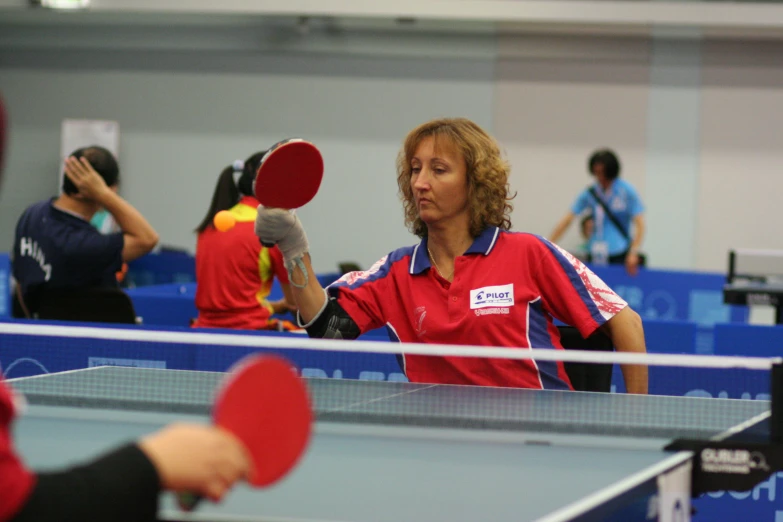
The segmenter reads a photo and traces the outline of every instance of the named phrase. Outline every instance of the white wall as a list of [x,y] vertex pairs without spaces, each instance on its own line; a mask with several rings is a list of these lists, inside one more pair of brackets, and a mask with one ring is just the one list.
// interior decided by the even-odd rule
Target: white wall
[[702,126],[700,149],[701,175],[699,196],[698,251],[697,266],[709,269],[725,270],[727,266],[727,251],[732,248],[756,248],[783,249],[783,234],[779,226],[783,199],[783,46],[779,43],[745,42],[730,44],[706,44],[703,49]]
[[[502,39],[496,79],[494,117],[497,136],[505,146],[512,164],[512,188],[518,192],[512,221],[515,228],[548,236],[557,222],[569,209],[577,194],[591,182],[587,169],[587,159],[595,148],[609,146],[616,150],[623,164],[622,176],[635,185],[644,199],[647,101],[649,88],[649,44],[647,40],[614,38],[528,38],[511,36]],[[566,248],[579,244],[576,221],[567,235],[559,241]]]
[[[495,131],[506,147],[514,167],[511,183],[519,192],[514,213],[515,228],[547,235],[588,180],[584,162],[591,149],[605,145],[615,148],[622,159],[624,176],[639,189],[647,208],[648,233],[644,245],[653,267],[725,271],[730,248],[783,249],[783,236],[776,228],[783,190],[783,43],[758,41],[714,42],[689,34],[682,38],[506,37],[501,40],[495,95]],[[576,225],[560,243],[569,248],[579,243]]]
[[645,246],[651,264],[662,267],[688,269],[696,266],[698,206],[700,117],[701,45],[700,39],[672,40],[660,37],[652,40],[650,76],[650,90],[647,119],[647,174],[645,182],[646,206],[645,218],[647,223]]
[[11,246],[15,219],[27,204],[56,193],[60,122],[64,117],[119,120],[121,137],[122,194],[148,218],[160,234],[162,243],[193,249],[196,241],[192,231],[207,208],[215,181],[222,167],[235,159],[243,158],[287,136],[301,136],[314,141],[325,155],[326,170],[321,192],[300,214],[309,234],[317,271],[334,270],[338,261],[351,260],[367,266],[390,250],[416,241],[404,228],[395,182],[394,161],[405,132],[432,117],[460,115],[475,119],[480,125],[491,126],[493,60],[489,58],[417,57],[402,55],[367,57],[358,53],[300,54],[211,51],[207,52],[69,50],[63,53],[29,50],[0,52],[0,88],[10,109],[11,141],[0,211],[0,245]]
[[[354,260],[366,266],[394,247],[414,241],[404,228],[394,180],[394,159],[405,132],[418,123],[437,116],[456,115],[471,117],[497,135],[513,163],[512,188],[518,191],[513,217],[514,229],[547,234],[589,180],[584,164],[591,149],[610,145],[622,156],[624,177],[638,187],[648,209],[649,234],[644,245],[654,267],[724,270],[729,247],[783,248],[783,240],[774,227],[783,185],[780,174],[783,112],[783,45],[749,40],[720,44],[691,36],[681,41],[638,36],[614,37],[523,35],[456,34],[445,32],[324,32],[305,39],[275,30],[266,33],[255,27],[125,27],[109,31],[97,24],[93,28],[65,27],[16,27],[0,36],[0,90],[10,106],[12,130],[5,184],[0,199],[0,251],[10,248],[16,218],[26,205],[56,192],[60,121],[64,118],[117,119],[120,123],[124,195],[152,221],[165,243],[193,249],[192,229],[205,211],[217,174],[224,165],[287,136],[300,135],[316,141],[326,156],[327,170],[322,192],[303,212],[318,270],[332,270],[340,260]],[[561,243],[571,247],[578,242],[575,226]]]

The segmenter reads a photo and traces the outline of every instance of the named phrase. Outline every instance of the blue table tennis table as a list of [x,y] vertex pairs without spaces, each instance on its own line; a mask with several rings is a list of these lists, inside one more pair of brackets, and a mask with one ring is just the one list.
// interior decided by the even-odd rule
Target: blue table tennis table
[[[689,513],[676,511],[683,498],[690,498],[688,478],[693,452],[662,450],[674,438],[713,438],[749,421],[758,429],[770,411],[769,401],[754,401],[510,389],[328,379],[307,379],[317,419],[314,438],[299,466],[283,481],[262,491],[239,486],[219,505],[203,503],[196,514],[181,514],[168,494],[164,496],[161,518],[171,520],[314,522],[319,521],[499,521],[642,520],[656,512],[649,499],[667,499],[671,504],[658,503],[656,520],[689,520]],[[19,450],[33,468],[44,469],[76,463],[126,441],[132,440],[174,421],[208,422],[209,408],[222,373],[114,367],[102,367],[10,380],[10,385],[25,396],[28,406],[14,428]]]

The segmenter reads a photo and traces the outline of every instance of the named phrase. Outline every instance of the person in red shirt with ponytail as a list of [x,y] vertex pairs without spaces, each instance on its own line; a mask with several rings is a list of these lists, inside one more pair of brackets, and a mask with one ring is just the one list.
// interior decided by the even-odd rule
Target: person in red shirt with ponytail
[[[191,326],[198,327],[261,330],[294,330],[299,328],[291,322],[272,317],[295,310],[287,272],[279,247],[263,247],[253,230],[259,204],[253,193],[253,181],[266,150],[254,154],[244,161],[238,161],[224,169],[218,178],[209,209],[196,229],[198,236],[195,259],[196,263],[196,290],[195,301],[198,317]],[[224,230],[217,229],[212,221],[220,211],[228,212],[234,225]],[[275,276],[280,284],[284,298],[276,301],[268,301]]]

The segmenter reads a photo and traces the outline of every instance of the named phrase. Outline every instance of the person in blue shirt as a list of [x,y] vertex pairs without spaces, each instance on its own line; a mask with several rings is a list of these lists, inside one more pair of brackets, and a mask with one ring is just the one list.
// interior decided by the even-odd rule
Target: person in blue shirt
[[557,243],[577,215],[590,214],[593,219],[592,232],[587,242],[588,261],[594,264],[624,264],[629,274],[636,275],[642,262],[639,254],[645,231],[644,206],[635,188],[628,182],[620,178],[621,165],[615,153],[608,149],[601,149],[594,152],[588,160],[588,170],[595,179],[595,183],[581,192],[569,210],[556,226],[549,238],[553,242]]
[[[13,275],[17,285],[17,298],[25,317],[34,317],[40,296],[45,292],[79,290],[92,287],[117,287],[117,274],[124,264],[147,253],[158,243],[158,234],[138,211],[118,195],[115,189],[118,182],[119,170],[116,160],[108,150],[96,145],[76,150],[66,161],[62,195],[36,203],[27,208],[19,219],[16,227],[13,251]],[[102,208],[107,210],[118,224],[120,231],[103,235],[90,222],[91,218]]]

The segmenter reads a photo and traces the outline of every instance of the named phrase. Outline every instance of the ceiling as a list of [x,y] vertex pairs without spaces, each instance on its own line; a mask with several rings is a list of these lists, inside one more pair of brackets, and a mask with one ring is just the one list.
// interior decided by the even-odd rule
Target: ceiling
[[41,29],[127,27],[159,28],[174,27],[202,27],[326,33],[357,32],[384,34],[419,33],[433,35],[461,35],[482,36],[543,34],[655,36],[677,38],[714,38],[783,39],[783,3],[766,1],[751,2],[715,0],[709,2],[691,1],[667,2],[643,0],[562,0],[420,0],[368,1],[346,0],[223,0],[220,4],[198,0],[93,0],[90,9],[78,11],[58,11],[32,6],[21,0],[0,0],[0,27]]

